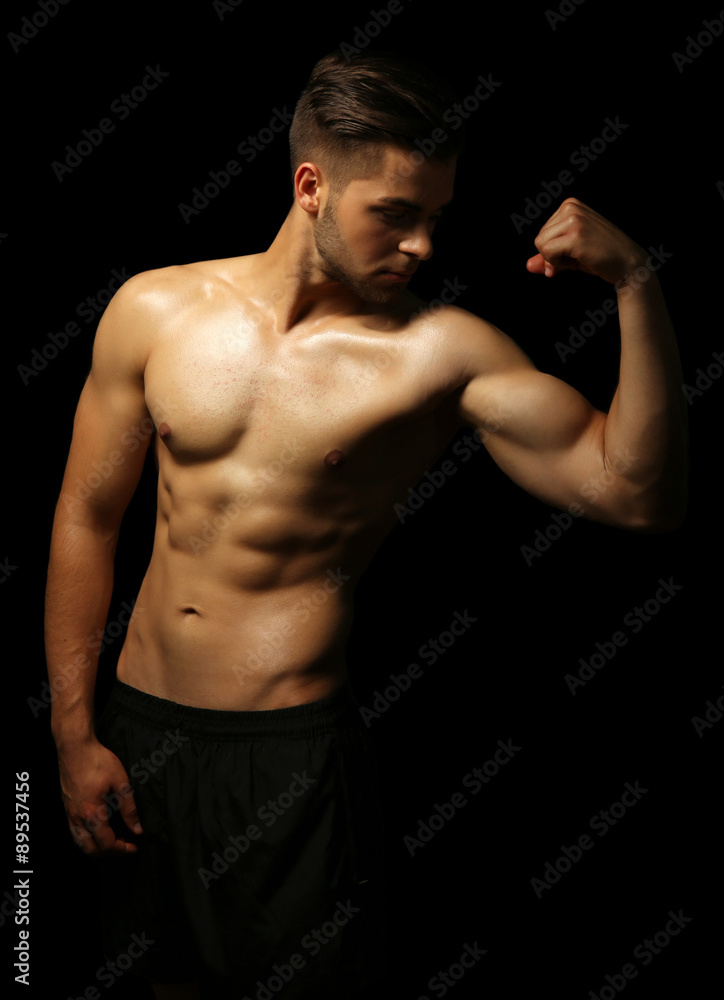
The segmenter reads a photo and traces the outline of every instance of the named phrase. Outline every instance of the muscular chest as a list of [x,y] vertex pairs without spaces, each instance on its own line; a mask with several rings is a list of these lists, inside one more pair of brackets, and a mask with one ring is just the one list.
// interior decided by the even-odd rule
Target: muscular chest
[[154,347],[145,374],[147,404],[164,447],[180,464],[215,460],[235,453],[251,464],[268,462],[291,438],[313,466],[332,450],[341,450],[347,459],[378,445],[384,454],[385,437],[414,448],[417,438],[413,425],[435,410],[437,404],[450,390],[451,378],[435,362],[423,340],[408,332],[385,333],[375,330],[335,328],[276,337],[238,321],[180,330]]

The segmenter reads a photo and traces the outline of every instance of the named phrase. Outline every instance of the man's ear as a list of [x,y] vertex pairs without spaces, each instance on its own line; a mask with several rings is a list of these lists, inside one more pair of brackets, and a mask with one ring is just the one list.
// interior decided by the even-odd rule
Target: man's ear
[[320,208],[320,197],[323,180],[321,170],[313,162],[304,162],[296,169],[294,180],[294,191],[296,200],[304,211],[313,214],[317,214]]

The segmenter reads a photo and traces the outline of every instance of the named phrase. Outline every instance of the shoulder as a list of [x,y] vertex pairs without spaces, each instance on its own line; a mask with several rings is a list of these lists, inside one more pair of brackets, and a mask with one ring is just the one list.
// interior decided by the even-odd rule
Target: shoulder
[[455,355],[469,381],[483,375],[500,373],[523,368],[529,369],[534,367],[530,359],[514,340],[493,323],[469,311],[453,305],[438,305],[421,303],[420,308],[411,316],[411,322],[439,340],[439,349],[447,355]]
[[141,377],[153,347],[187,296],[187,288],[198,286],[199,280],[193,273],[193,265],[174,265],[140,272],[125,280],[113,296],[100,319],[93,341],[92,371],[97,374],[103,370],[128,370]]
[[198,299],[208,297],[228,284],[231,271],[230,264],[227,260],[213,260],[166,266],[137,273],[123,284],[112,300],[120,309],[144,310],[159,317],[167,310],[182,307]]
[[97,339],[112,337],[118,334],[142,347],[149,348],[155,340],[177,327],[181,318],[213,301],[217,303],[230,292],[232,277],[243,271],[244,262],[251,258],[236,258],[229,260],[213,260],[171,265],[139,272],[126,280],[112,298],[104,313],[98,328]]

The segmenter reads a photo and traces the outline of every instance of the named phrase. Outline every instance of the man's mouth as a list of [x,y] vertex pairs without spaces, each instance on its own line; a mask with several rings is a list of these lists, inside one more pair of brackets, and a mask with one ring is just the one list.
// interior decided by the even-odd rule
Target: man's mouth
[[403,282],[409,281],[416,269],[415,270],[402,272],[402,271],[383,270],[380,276],[385,277],[389,280],[395,280]]

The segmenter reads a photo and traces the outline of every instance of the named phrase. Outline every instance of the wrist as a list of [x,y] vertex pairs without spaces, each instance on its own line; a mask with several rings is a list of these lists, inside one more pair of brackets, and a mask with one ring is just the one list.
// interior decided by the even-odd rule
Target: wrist
[[87,746],[97,742],[93,720],[87,713],[79,713],[75,715],[66,714],[62,717],[51,718],[51,732],[58,751]]
[[633,245],[629,253],[622,261],[617,278],[613,283],[617,287],[627,287],[646,280],[645,275],[651,275],[651,259],[645,250],[637,245]]
[[614,286],[619,298],[629,298],[633,295],[647,294],[654,290],[660,290],[660,286],[656,275],[657,267],[652,266],[651,257],[646,257],[643,263],[639,262],[636,266],[630,268],[622,278],[616,282]]

